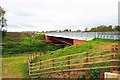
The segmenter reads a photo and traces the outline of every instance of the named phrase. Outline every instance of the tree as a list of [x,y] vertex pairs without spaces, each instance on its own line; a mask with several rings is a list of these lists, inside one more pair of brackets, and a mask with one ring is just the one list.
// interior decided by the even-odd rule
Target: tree
[[114,27],[114,31],[120,31],[120,25],[118,25]]
[[70,30],[66,29],[64,30],[62,31],[64,32],[68,32]]
[[97,28],[95,27],[96,28],[91,28],[91,30],[89,31],[93,32],[97,32]]
[[113,31],[112,25],[109,25],[108,29],[110,30],[108,31]]
[[[2,32],[2,30],[3,27],[7,26],[6,21],[7,21],[5,17],[4,18],[5,12],[5,10],[4,9],[0,7],[0,35],[2,33],[2,39],[4,39],[5,35],[6,37],[6,32],[7,32],[4,28]],[[0,42],[1,42],[1,41],[0,40]],[[1,36],[0,36],[0,37],[1,37]]]
[[82,31],[78,29],[77,32],[81,32]]
[[89,31],[94,32],[102,32],[113,31],[112,25],[109,25],[108,27],[104,25],[101,25],[94,28],[90,28],[92,29]]
[[85,28],[85,32],[89,31],[88,30],[88,28]]
[[60,29],[59,32],[62,32]]
[[7,21],[5,17],[4,18],[5,13],[6,13],[4,9],[0,7],[0,27],[1,25],[0,29],[2,32],[2,28],[6,26],[7,26],[6,21]]
[[69,29],[68,32],[71,32],[71,29]]

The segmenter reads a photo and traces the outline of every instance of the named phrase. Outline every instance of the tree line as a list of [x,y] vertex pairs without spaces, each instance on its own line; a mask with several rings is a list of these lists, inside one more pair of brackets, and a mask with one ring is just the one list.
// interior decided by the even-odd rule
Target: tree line
[[[101,26],[93,27],[92,27],[89,31],[87,27],[86,29],[85,27],[84,32],[107,32],[120,31],[120,25],[114,25],[116,26],[108,25],[110,26],[103,25],[99,25]],[[48,31],[45,32],[81,32],[83,30],[78,29],[75,31],[70,30],[72,29],[65,29],[64,30],[60,30]]]
[[[120,31],[120,25],[113,26],[111,25],[108,26],[104,25],[99,25],[101,26],[94,27],[89,30],[91,32],[102,32],[115,31]],[[85,31],[87,31],[86,29]]]

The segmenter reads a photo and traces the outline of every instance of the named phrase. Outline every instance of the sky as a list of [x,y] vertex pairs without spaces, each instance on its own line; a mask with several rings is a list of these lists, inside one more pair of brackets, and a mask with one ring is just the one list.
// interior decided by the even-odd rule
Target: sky
[[83,30],[86,28],[91,29],[89,28],[95,27],[101,25],[113,25],[113,26],[118,24],[118,4],[119,0],[0,0],[0,5],[6,12],[5,16],[7,20],[7,25],[6,29],[8,32],[12,32],[31,31],[43,31],[58,30],[62,30],[67,29],[76,30],[78,29]]

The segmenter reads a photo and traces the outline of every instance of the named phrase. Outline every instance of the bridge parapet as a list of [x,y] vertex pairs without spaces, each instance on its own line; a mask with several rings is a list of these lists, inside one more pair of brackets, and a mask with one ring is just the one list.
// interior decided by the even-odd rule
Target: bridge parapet
[[120,32],[97,32],[96,37],[96,38],[109,39],[120,40]]
[[120,40],[120,32],[60,32],[56,33],[52,33],[44,34],[48,36],[60,37],[72,39],[83,40],[91,40],[95,38],[109,39]]

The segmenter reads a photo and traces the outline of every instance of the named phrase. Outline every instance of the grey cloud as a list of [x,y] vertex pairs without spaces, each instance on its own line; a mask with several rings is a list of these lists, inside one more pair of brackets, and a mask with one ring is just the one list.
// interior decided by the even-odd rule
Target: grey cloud
[[22,29],[21,28],[28,30],[29,27],[31,31],[32,30],[46,30],[63,29],[68,28],[72,29],[79,28],[83,29],[86,27],[96,26],[102,24],[106,24],[106,25],[110,24],[114,25],[117,24],[117,5],[119,0],[105,0],[103,4],[103,1],[101,0],[4,0],[2,1],[1,1],[0,5],[6,9],[7,9],[6,17],[8,21],[8,27],[16,28],[20,28],[21,31]]
[[22,26],[17,24],[18,25],[12,24],[7,25],[10,27],[8,28],[24,28]]

